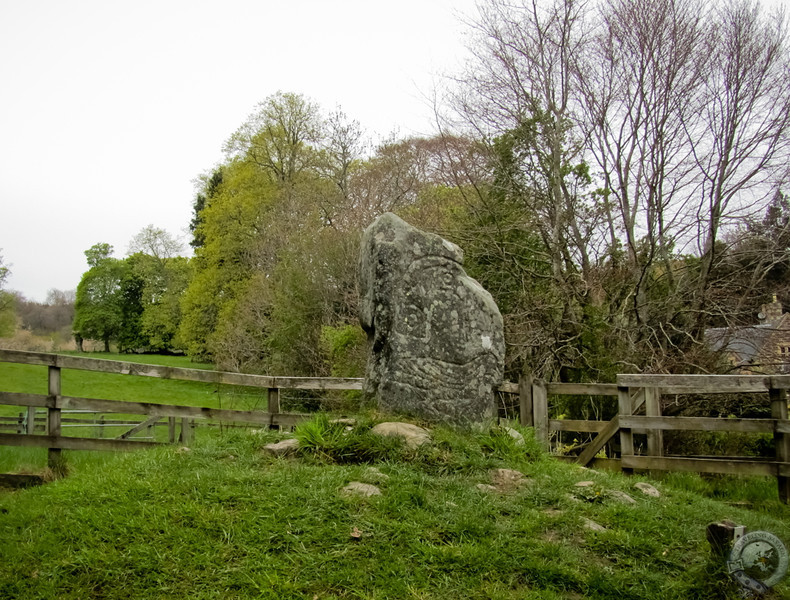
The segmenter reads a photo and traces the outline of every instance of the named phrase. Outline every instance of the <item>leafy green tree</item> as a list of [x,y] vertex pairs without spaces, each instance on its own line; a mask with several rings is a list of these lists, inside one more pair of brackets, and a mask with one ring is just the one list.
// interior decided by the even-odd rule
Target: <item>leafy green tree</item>
[[283,183],[292,183],[303,173],[315,167],[318,159],[316,149],[323,136],[323,121],[317,105],[298,94],[278,92],[259,103],[256,109],[226,143],[225,150],[230,158],[241,158],[251,161],[274,180]]
[[2,254],[0,254],[0,337],[12,335],[16,325],[16,317],[14,308],[15,304],[14,296],[4,289],[7,277],[10,275],[10,269],[5,263]]
[[120,313],[120,323],[116,338],[119,352],[148,351],[148,342],[142,330],[142,318],[144,311],[144,291],[146,283],[139,267],[139,258],[146,255],[134,255],[120,262],[123,265],[119,291]]
[[103,261],[110,257],[113,253],[113,247],[107,243],[97,243],[84,252],[89,266],[92,268],[98,266]]
[[126,273],[125,262],[111,257],[113,248],[109,244],[101,243],[93,246],[85,252],[90,268],[82,277],[76,291],[74,330],[77,339],[93,339],[103,341],[105,350],[109,353],[111,341],[117,340],[123,324],[123,305],[122,282]]
[[213,333],[220,327],[220,315],[230,315],[227,304],[234,302],[243,292],[256,269],[269,269],[273,263],[278,241],[283,235],[266,216],[278,199],[278,186],[253,162],[235,158],[223,166],[223,181],[201,213],[201,221],[195,233],[201,237],[203,244],[195,250],[194,273],[181,302],[182,318],[178,336],[192,358],[209,359],[214,353],[211,343]]
[[155,276],[143,277],[145,283],[143,287],[143,312],[141,318],[141,329],[149,351],[165,353],[184,351],[183,344],[178,336],[178,332],[182,316],[181,311],[181,299],[190,281],[192,274],[192,268],[189,258],[177,256],[169,259],[165,265],[155,262]]
[[192,239],[189,244],[195,249],[201,247],[205,242],[204,236],[199,229],[203,222],[202,211],[206,208],[213,198],[219,194],[221,183],[222,185],[223,173],[221,166],[214,169],[209,175],[205,175],[200,178],[202,185],[201,191],[196,194],[193,204],[193,217],[190,222],[189,229],[192,235]]

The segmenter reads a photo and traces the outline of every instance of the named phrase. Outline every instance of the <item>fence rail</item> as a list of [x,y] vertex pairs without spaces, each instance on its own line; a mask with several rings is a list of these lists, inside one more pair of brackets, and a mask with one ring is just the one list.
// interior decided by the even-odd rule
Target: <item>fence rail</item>
[[[579,454],[571,459],[584,466],[599,462],[629,472],[637,469],[770,476],[777,478],[779,497],[785,503],[790,502],[790,422],[788,418],[788,390],[790,386],[790,376],[692,375],[618,375],[616,384],[575,384],[549,383],[524,377],[517,386],[510,385],[501,391],[519,394],[520,422],[535,429],[536,437],[548,448],[552,432],[569,431],[596,434]],[[773,436],[775,455],[766,459],[727,456],[709,457],[664,456],[663,431],[695,431],[769,434]],[[762,393],[769,395],[771,418],[724,418],[663,416],[661,408],[661,396],[672,394],[724,394]],[[580,395],[617,397],[618,414],[608,421],[549,419],[548,397],[554,395]],[[601,461],[595,457],[612,441],[620,442],[620,458]],[[646,453],[640,454],[635,451],[633,433],[646,433]]]
[[[290,427],[310,417],[306,414],[282,412],[280,408],[280,391],[284,389],[325,391],[330,390],[362,390],[363,379],[354,378],[276,377],[164,366],[72,356],[0,349],[0,362],[47,366],[48,394],[0,392],[0,404],[27,408],[27,417],[23,415],[24,433],[0,433],[0,445],[39,447],[48,448],[48,464],[54,471],[63,470],[62,450],[130,450],[151,447],[155,442],[127,439],[144,429],[158,425],[161,419],[167,419],[170,440],[189,441],[191,428],[196,420],[208,422],[237,423],[267,427]],[[61,369],[74,369],[106,373],[258,388],[267,390],[267,410],[238,410],[76,397],[63,395],[61,387]],[[62,417],[64,413],[74,411],[145,416],[144,420],[138,423],[126,423],[131,428],[113,439],[64,436],[62,430],[69,420]],[[35,409],[43,409],[47,413],[43,419],[36,417]],[[37,435],[38,424],[43,425],[44,435]],[[180,421],[180,435],[176,437],[176,423]],[[111,426],[107,421],[96,426]]]
[[[595,434],[592,439],[573,460],[582,465],[597,463],[615,465],[627,472],[637,469],[768,475],[777,477],[780,499],[790,503],[790,422],[788,418],[787,391],[790,387],[790,375],[767,376],[705,375],[619,375],[616,384],[593,384],[549,383],[527,377],[521,378],[517,383],[505,382],[495,388],[497,392],[518,396],[520,424],[533,427],[537,438],[547,446],[552,432],[571,431]],[[150,447],[154,442],[127,439],[144,429],[156,426],[166,417],[171,442],[176,439],[176,423],[181,422],[180,440],[189,441],[191,425],[196,420],[288,428],[309,417],[305,414],[281,412],[280,407],[280,390],[362,390],[363,379],[353,378],[276,377],[154,365],[43,353],[25,352],[0,349],[0,361],[48,367],[48,395],[0,392],[0,405],[27,407],[27,417],[22,419],[25,433],[0,433],[0,445],[48,447],[48,463],[56,471],[62,463],[61,449],[125,450]],[[61,394],[61,369],[72,369],[267,389],[267,411],[250,411],[73,397]],[[776,450],[775,456],[767,460],[748,459],[743,457],[696,457],[664,456],[663,432],[692,430],[772,434]],[[660,399],[662,394],[716,394],[721,393],[768,393],[772,418],[744,419],[663,416]],[[63,416],[64,411],[86,411],[126,415],[143,415],[145,419],[113,439],[62,436],[62,428],[69,424]],[[550,419],[548,398],[555,395],[607,396],[617,398],[618,414],[608,421]],[[601,460],[596,457],[608,442],[619,441],[621,458]],[[647,434],[647,454],[635,453],[633,438],[634,432]],[[45,419],[36,418],[35,409],[45,409]],[[36,435],[37,423],[43,424],[44,435]]]

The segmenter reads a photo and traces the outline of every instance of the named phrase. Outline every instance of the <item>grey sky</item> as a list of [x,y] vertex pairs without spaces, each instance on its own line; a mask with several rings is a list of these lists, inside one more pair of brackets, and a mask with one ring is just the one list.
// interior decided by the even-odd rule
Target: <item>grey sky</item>
[[435,74],[454,66],[463,52],[461,28],[454,13],[473,9],[473,0],[326,1],[292,0],[137,0],[128,3],[109,0],[0,0],[0,249],[12,272],[7,287],[41,301],[49,288],[74,289],[86,267],[83,251],[99,241],[114,245],[116,257],[124,256],[130,239],[148,223],[183,236],[191,216],[194,178],[220,161],[222,144],[261,100],[279,90],[304,94],[329,111],[339,106],[375,136],[429,132],[431,110],[423,95],[430,92]]

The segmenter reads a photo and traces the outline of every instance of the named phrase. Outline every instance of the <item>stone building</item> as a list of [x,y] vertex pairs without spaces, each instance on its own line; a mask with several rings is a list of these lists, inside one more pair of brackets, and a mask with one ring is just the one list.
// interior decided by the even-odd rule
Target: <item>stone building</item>
[[790,313],[784,313],[782,305],[774,295],[773,302],[762,306],[758,315],[759,323],[750,326],[731,328],[714,328],[706,331],[706,339],[713,349],[725,352],[730,363],[741,374],[783,374],[790,373]]

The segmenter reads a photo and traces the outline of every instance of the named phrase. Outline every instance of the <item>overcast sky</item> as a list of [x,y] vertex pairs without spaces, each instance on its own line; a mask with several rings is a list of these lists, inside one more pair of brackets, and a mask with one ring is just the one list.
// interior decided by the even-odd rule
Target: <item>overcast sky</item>
[[401,0],[397,2],[333,0],[0,0],[0,253],[12,272],[6,287],[43,302],[49,289],[74,290],[87,267],[83,251],[99,241],[114,245],[116,258],[125,256],[130,238],[150,223],[186,240],[195,190],[193,180],[222,160],[221,145],[261,100],[278,91],[301,93],[329,111],[339,106],[378,139],[396,130],[401,135],[431,132],[429,96],[437,73],[454,69],[463,54],[463,32],[457,15],[473,11],[474,0]]

